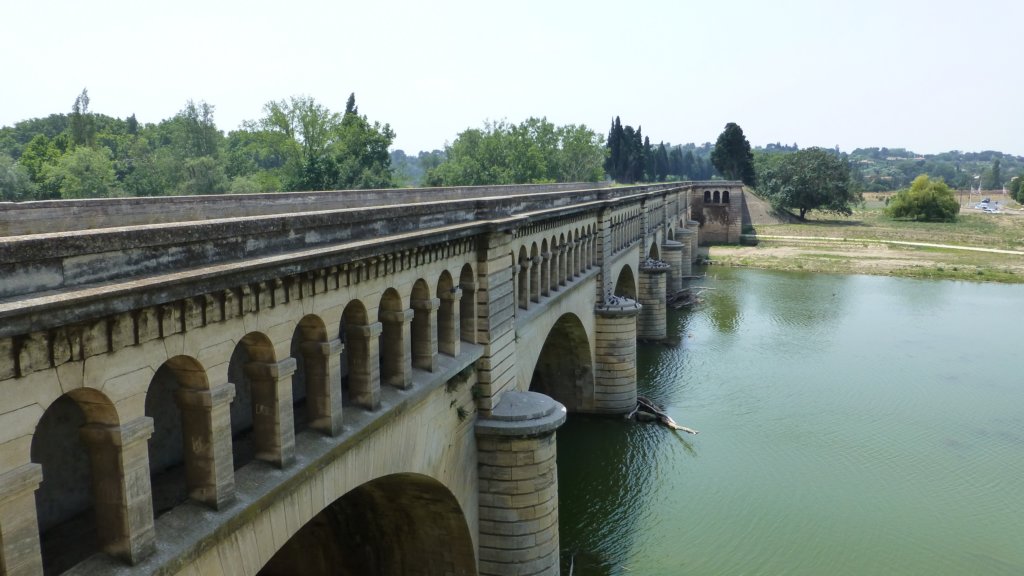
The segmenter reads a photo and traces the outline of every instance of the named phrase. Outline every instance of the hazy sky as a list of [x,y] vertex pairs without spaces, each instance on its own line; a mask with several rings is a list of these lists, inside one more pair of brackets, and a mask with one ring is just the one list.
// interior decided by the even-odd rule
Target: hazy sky
[[502,118],[516,123],[530,116],[545,116],[556,124],[583,123],[605,134],[615,114],[626,124],[640,125],[653,142],[713,142],[727,122],[738,122],[753,145],[781,142],[851,149],[868,146],[904,147],[920,152],[999,150],[1024,156],[1024,3],[1020,0],[826,0],[788,1],[586,0],[450,1],[178,0],[174,2],[34,0],[7,3],[2,7],[0,125],[68,110],[83,87],[88,88],[92,111],[122,118],[134,113],[141,122],[157,122],[176,114],[189,98],[214,104],[217,126],[226,131],[260,115],[265,102],[303,93],[340,112],[350,92],[355,92],[361,114],[390,124],[397,134],[394,146],[410,152],[441,147],[464,129]]

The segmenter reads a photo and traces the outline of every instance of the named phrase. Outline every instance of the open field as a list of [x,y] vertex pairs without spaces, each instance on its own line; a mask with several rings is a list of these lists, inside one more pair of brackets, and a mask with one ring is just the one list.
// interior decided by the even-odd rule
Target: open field
[[1000,199],[1007,211],[999,214],[986,213],[964,206],[956,223],[927,223],[888,220],[882,212],[884,195],[867,194],[865,206],[857,208],[851,217],[810,214],[806,223],[755,225],[758,246],[714,246],[709,249],[709,258],[716,264],[787,270],[798,270],[832,273],[858,273],[925,278],[1024,283],[1024,213],[1017,204]]

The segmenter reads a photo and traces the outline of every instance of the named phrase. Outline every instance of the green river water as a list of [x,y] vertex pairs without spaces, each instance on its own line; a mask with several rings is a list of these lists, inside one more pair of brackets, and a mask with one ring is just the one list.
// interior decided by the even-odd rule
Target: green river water
[[677,348],[646,344],[638,349],[639,391],[662,404],[678,423],[700,430],[697,437],[614,419],[572,415],[558,433],[560,528],[564,575],[603,575],[1024,575],[1024,287],[864,276],[817,275],[709,268],[704,304],[692,312],[671,313],[668,328],[682,339]]

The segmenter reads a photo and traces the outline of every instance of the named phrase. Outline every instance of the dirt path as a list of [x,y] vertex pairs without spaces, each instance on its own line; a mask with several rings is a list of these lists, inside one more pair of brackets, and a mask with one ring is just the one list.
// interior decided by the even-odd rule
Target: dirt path
[[709,249],[708,255],[713,264],[771,269],[833,273],[885,275],[922,278],[1024,283],[1024,251],[909,241],[773,235],[759,236],[757,246],[714,246]]

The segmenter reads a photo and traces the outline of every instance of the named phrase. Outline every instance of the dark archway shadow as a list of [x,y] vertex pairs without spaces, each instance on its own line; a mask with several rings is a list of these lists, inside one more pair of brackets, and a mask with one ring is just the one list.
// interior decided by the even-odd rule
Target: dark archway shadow
[[594,379],[589,339],[582,323],[575,314],[567,313],[558,319],[547,336],[534,369],[529,390],[546,394],[564,405],[569,412],[586,412],[594,410]]
[[320,512],[293,536],[271,559],[258,574],[264,576],[353,576],[370,575],[391,576],[449,574],[457,576],[477,574],[475,552],[469,528],[458,501],[444,485],[430,477],[414,474],[395,474],[376,479],[353,489]]

